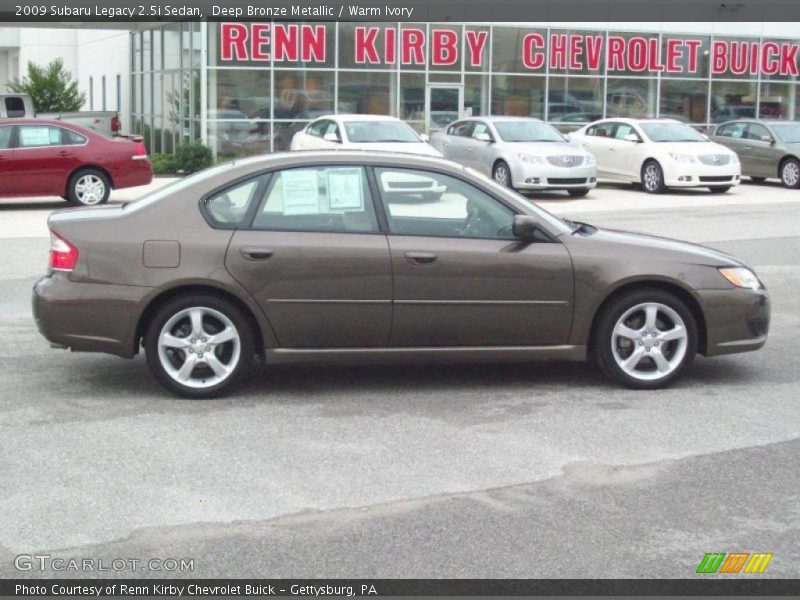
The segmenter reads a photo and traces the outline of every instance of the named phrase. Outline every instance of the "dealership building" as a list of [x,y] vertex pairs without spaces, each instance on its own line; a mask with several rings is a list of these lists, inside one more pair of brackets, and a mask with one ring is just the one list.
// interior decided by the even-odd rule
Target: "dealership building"
[[172,152],[181,142],[197,140],[207,143],[219,158],[285,150],[293,134],[317,116],[332,113],[367,113],[398,116],[419,131],[429,133],[463,115],[515,115],[542,118],[566,131],[602,117],[671,117],[703,128],[736,117],[800,119],[800,107],[796,101],[800,63],[800,30],[785,23],[520,23],[510,24],[374,22],[263,22],[196,22],[138,25],[134,31],[12,29],[0,28],[0,85],[25,69],[26,60],[43,61],[61,55],[87,95],[86,109],[120,110],[124,128],[144,136],[151,152]]

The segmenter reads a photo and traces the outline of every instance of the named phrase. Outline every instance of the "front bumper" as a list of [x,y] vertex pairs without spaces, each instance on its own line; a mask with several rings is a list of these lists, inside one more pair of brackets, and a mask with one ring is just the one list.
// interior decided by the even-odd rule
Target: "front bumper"
[[770,300],[766,290],[751,290],[737,288],[724,290],[700,290],[696,292],[705,316],[707,334],[705,356],[712,356],[751,351],[763,347],[767,340],[770,317]]
[[54,272],[38,280],[33,289],[32,306],[34,319],[41,334],[54,345],[79,351],[108,353],[128,358],[136,354],[136,329],[144,300],[151,288],[76,282],[70,281],[68,273]]
[[519,190],[537,190],[590,189],[596,187],[597,182],[595,165],[565,168],[548,165],[535,165],[517,160],[511,167],[513,187]]
[[678,163],[672,160],[664,169],[665,186],[670,187],[700,187],[733,186],[739,185],[741,178],[741,171],[739,163],[723,166],[704,165],[700,163]]

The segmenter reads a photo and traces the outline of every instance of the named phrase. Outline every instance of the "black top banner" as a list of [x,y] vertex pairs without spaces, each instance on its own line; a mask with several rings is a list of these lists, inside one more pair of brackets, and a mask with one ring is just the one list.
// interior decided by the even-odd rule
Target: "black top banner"
[[693,21],[704,22],[727,21],[800,21],[800,2],[789,0],[722,2],[715,0],[703,0],[668,2],[657,0],[530,0],[227,0],[45,0],[38,2],[27,0],[0,0],[0,20],[15,24],[46,22],[78,23],[85,22],[128,23],[179,20],[230,20],[377,21],[485,22],[529,22],[572,21],[579,17],[581,21],[635,22],[660,21]]
[[0,581],[0,596],[25,597],[146,597],[161,598],[206,597],[222,598],[229,597],[380,597],[415,596],[434,597],[457,596],[704,596],[797,596],[800,592],[800,583],[796,580],[747,578],[705,579],[700,576],[696,579],[674,580],[580,580],[484,579],[480,580],[458,579],[344,579],[326,580],[322,579],[300,580],[276,579],[252,580],[228,579],[123,580],[119,579],[5,580]]

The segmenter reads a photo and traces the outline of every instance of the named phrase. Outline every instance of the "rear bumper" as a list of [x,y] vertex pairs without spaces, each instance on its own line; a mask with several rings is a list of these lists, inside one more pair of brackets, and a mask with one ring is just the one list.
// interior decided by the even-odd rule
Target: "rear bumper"
[[32,301],[33,316],[40,332],[51,344],[69,348],[74,351],[102,352],[128,358],[135,356],[136,328],[142,303],[151,288],[72,282],[67,273],[56,272],[41,279],[34,285]]
[[705,314],[707,333],[706,356],[713,356],[757,350],[765,345],[767,339],[770,319],[770,301],[766,290],[748,290],[736,288],[728,290],[702,290],[696,291]]
[[153,173],[152,166],[149,159],[143,158],[141,159],[131,159],[124,169],[118,169],[113,175],[113,187],[116,189],[146,185],[152,182],[153,178]]

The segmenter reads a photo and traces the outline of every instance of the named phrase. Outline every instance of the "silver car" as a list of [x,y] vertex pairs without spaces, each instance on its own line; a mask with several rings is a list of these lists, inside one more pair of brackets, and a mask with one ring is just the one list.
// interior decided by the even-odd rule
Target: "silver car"
[[753,181],[760,182],[768,178],[779,178],[787,188],[800,188],[800,122],[772,120],[741,119],[720,124],[710,136],[712,140],[727,147],[736,152],[739,157],[742,175],[749,176]]
[[594,156],[584,149],[571,143],[553,127],[538,119],[519,117],[475,117],[456,121],[431,137],[430,144],[442,153],[444,157],[489,176],[502,185],[522,191],[551,190],[567,190],[572,197],[584,197],[596,184],[596,166]]

